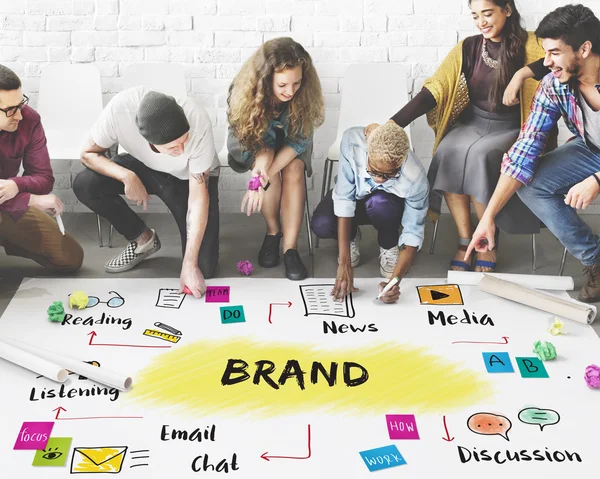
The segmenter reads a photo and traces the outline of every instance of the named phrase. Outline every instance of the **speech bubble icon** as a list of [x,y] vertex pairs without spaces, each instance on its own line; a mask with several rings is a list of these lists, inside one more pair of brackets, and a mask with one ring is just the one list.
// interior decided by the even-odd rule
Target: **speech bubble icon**
[[508,435],[507,435],[512,426],[511,422],[507,417],[490,413],[478,413],[469,417],[467,424],[469,429],[476,434],[487,435],[499,435],[508,441],[509,441]]
[[539,425],[542,432],[545,426],[554,425],[560,421],[560,417],[559,413],[550,409],[527,408],[520,411],[518,417],[520,421],[526,424]]

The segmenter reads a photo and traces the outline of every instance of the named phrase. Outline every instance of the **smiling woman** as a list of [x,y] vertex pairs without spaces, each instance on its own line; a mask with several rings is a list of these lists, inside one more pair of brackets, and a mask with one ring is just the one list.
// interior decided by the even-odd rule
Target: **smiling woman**
[[[529,107],[538,82],[529,78],[541,79],[548,71],[543,64],[543,52],[534,35],[523,28],[521,17],[513,0],[469,0],[468,4],[476,27],[482,33],[466,38],[451,51],[433,76],[426,81],[422,90],[391,119],[404,128],[424,113],[435,134],[433,158],[427,177],[432,188],[429,200],[430,215],[437,218],[441,212],[442,198],[446,202],[456,225],[459,238],[456,253],[450,263],[450,269],[462,271],[474,269],[471,263],[465,261],[465,252],[472,236],[471,203],[480,220],[498,181],[503,154],[512,146],[529,112]],[[496,226],[508,233],[529,234],[539,232],[540,222],[516,196],[502,210],[496,219]],[[475,264],[475,271],[492,272],[496,266],[496,249],[492,243],[489,250],[478,253]],[[547,147],[554,147],[556,134],[552,134]],[[528,73],[523,75],[524,65],[529,65]]]

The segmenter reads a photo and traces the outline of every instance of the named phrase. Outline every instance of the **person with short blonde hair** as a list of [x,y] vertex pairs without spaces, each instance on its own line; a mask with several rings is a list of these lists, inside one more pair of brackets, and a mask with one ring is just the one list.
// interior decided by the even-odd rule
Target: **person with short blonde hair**
[[[394,303],[399,297],[399,282],[408,270],[417,252],[422,246],[424,238],[425,219],[428,209],[429,184],[423,167],[411,148],[408,136],[403,128],[390,121],[371,131],[367,138],[364,127],[356,127],[346,130],[342,138],[336,185],[315,209],[311,223],[312,230],[318,238],[337,238],[339,250],[337,275],[332,295],[339,301],[354,290],[353,270],[360,262],[359,244],[361,237],[359,225],[372,224],[377,231],[380,254],[380,273],[386,280],[399,279],[380,299],[386,303]],[[386,285],[385,281],[379,284],[380,293]]]

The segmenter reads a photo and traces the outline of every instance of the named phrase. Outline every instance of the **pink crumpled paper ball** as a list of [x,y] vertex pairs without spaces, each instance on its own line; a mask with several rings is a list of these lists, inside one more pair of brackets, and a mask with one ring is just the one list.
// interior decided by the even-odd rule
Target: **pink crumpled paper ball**
[[596,365],[591,365],[586,368],[584,378],[588,386],[592,388],[600,388],[600,368]]
[[243,260],[245,261],[239,261],[237,264],[237,268],[240,273],[244,275],[251,275],[253,271],[253,266],[251,262],[247,260]]

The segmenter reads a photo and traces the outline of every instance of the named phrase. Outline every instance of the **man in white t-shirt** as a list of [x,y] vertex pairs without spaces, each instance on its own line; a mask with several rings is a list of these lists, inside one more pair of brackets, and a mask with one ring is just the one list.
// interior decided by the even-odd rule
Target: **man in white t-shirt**
[[[195,297],[201,297],[206,288],[204,279],[214,275],[218,259],[219,230],[218,181],[219,164],[214,145],[211,122],[204,108],[190,98],[174,98],[142,86],[128,89],[116,95],[108,104],[92,129],[80,157],[87,168],[78,174],[72,187],[79,200],[94,212],[104,217],[130,242],[123,252],[105,264],[105,271],[112,273],[127,271],[161,248],[161,244],[155,231],[147,227],[143,220],[131,209],[121,195],[146,208],[150,195],[156,195],[165,203],[175,218],[181,234],[183,261],[180,279],[180,290],[187,286]],[[108,149],[118,144],[126,153],[118,154],[111,159],[106,156]]]

